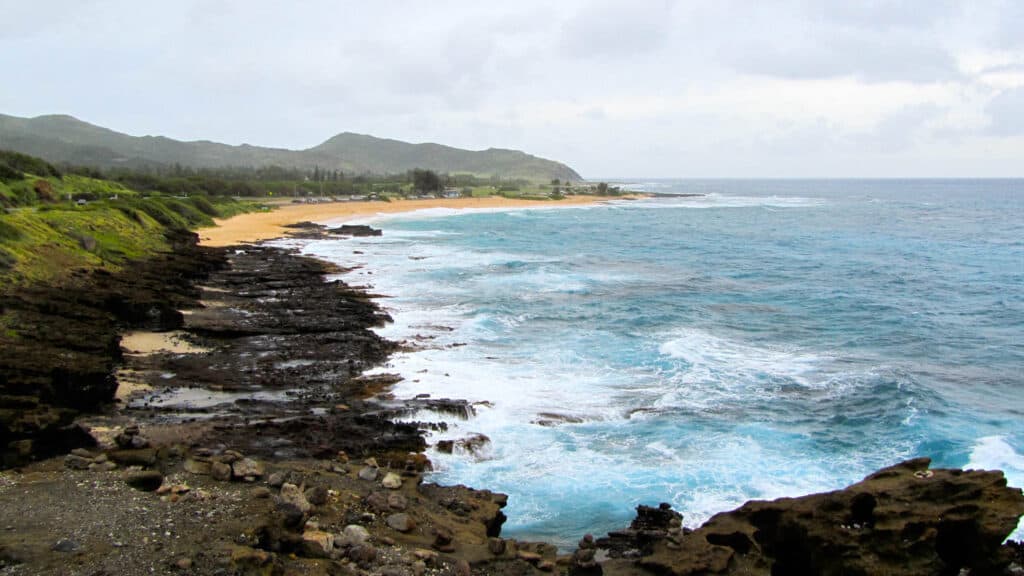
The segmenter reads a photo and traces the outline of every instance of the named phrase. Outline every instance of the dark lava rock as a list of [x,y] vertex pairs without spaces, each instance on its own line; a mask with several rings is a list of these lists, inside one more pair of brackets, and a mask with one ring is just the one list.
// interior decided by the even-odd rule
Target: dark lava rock
[[342,225],[335,228],[328,228],[327,231],[333,234],[355,236],[359,237],[374,236],[382,236],[382,231],[366,225]]
[[74,552],[80,549],[81,547],[79,543],[70,539],[61,539],[54,544],[50,549],[57,552]]
[[126,483],[130,486],[138,490],[150,492],[157,490],[163,483],[163,476],[160,472],[154,471],[141,471],[128,473],[124,477]]
[[112,402],[117,386],[115,367],[121,362],[120,333],[124,328],[177,329],[184,319],[179,309],[194,306],[198,295],[191,284],[223,263],[223,250],[196,246],[196,234],[185,231],[167,231],[173,249],[148,260],[127,265],[123,271],[114,274],[102,269],[72,272],[57,285],[38,284],[0,291],[0,308],[17,320],[6,332],[0,332],[0,438],[1,466],[15,466],[30,460],[65,453],[74,448],[95,446],[95,441],[71,422],[79,415],[95,411]]
[[[736,510],[716,515],[698,529],[652,542],[650,551],[637,561],[639,567],[658,574],[690,575],[703,574],[822,574],[955,574],[966,569],[972,574],[1000,574],[1011,559],[1009,548],[1000,546],[1024,512],[1024,496],[1019,488],[1009,488],[1001,471],[928,470],[930,460],[921,458],[886,468],[841,491],[768,501],[751,501]],[[648,510],[636,520],[645,527],[662,524],[661,513]]]
[[327,488],[321,485],[320,485],[309,488],[305,492],[305,497],[309,503],[315,506],[321,506],[327,503],[328,499],[328,492]]

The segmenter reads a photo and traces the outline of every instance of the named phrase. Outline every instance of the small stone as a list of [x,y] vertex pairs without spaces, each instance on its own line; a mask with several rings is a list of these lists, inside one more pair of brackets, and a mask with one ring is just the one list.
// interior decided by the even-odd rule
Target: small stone
[[472,572],[470,567],[467,561],[463,559],[457,559],[454,565],[454,572],[456,576],[471,576]]
[[112,471],[117,469],[118,465],[111,461],[106,461],[99,464],[99,468],[104,471]]
[[442,552],[449,553],[454,552],[455,549],[452,543],[453,539],[453,535],[451,531],[446,528],[438,526],[433,529],[435,537],[432,547]]
[[97,455],[85,449],[81,448],[76,448],[71,450],[70,454],[76,456],[92,460],[96,459]]
[[436,443],[435,447],[439,453],[449,454],[453,454],[454,445],[454,441],[450,440],[441,440]]
[[108,456],[104,453],[100,453],[94,458],[94,462],[102,464],[103,463],[108,461]]
[[371,457],[364,460],[364,464],[367,466],[371,466],[375,468],[379,468],[379,466],[375,458]]
[[396,541],[392,538],[388,536],[383,536],[379,537],[380,544],[381,543],[387,546],[394,546],[396,545]]
[[358,472],[358,477],[363,480],[370,481],[374,481],[378,478],[379,471],[378,467],[374,466],[365,466]]
[[373,492],[366,497],[365,500],[366,505],[372,510],[376,512],[381,513],[389,511],[389,500],[390,496],[382,492]]
[[89,470],[90,465],[94,464],[93,460],[73,454],[68,454],[64,460],[64,466],[70,469],[77,470]]
[[182,558],[178,559],[175,563],[176,568],[183,570],[189,570],[192,568],[193,562],[191,559],[186,557],[187,558]]
[[150,466],[156,463],[157,457],[157,451],[152,448],[145,448],[143,449],[129,449],[113,451],[108,454],[111,460],[125,466]]
[[250,492],[250,496],[254,499],[265,499],[270,497],[271,493],[267,487],[260,486],[253,488]]
[[317,557],[324,558],[329,557],[333,547],[334,537],[329,533],[318,530],[306,530],[302,536],[302,549],[305,555],[313,557]]
[[491,553],[496,556],[499,556],[505,553],[506,547],[506,541],[501,538],[493,537],[488,539],[488,548]]
[[160,472],[154,471],[140,471],[126,474],[124,478],[125,482],[130,486],[138,490],[150,492],[159,489],[163,482],[163,476]]
[[524,550],[521,550],[516,553],[517,558],[523,560],[532,564],[536,564],[542,560],[542,555]]
[[285,502],[281,502],[277,504],[277,509],[281,517],[282,523],[286,528],[296,529],[302,526],[305,515],[299,507],[294,504]]
[[220,459],[223,463],[232,464],[237,461],[241,460],[245,457],[240,452],[233,450],[227,450],[221,455]]
[[243,458],[236,461],[231,464],[232,471],[232,475],[237,478],[254,478],[263,476],[265,472],[264,466],[261,462],[248,458]]
[[[232,550],[230,561],[235,567],[240,569],[244,572],[255,572],[258,568],[263,567],[272,563],[274,559],[273,555],[266,551],[244,546],[235,546]],[[267,570],[261,570],[263,573]]]
[[539,562],[536,565],[539,570],[546,572],[553,572],[556,566],[555,562],[548,560],[543,560]]
[[420,548],[418,548],[413,551],[414,556],[420,560],[428,562],[438,557],[438,555],[436,551]]
[[400,488],[402,484],[402,481],[399,475],[392,472],[388,472],[385,476],[382,481],[382,485],[386,488],[394,490]]
[[416,524],[414,520],[407,514],[403,513],[396,514],[392,514],[386,518],[386,523],[393,529],[400,532],[408,532],[415,528]]
[[277,488],[284,484],[286,477],[285,473],[281,472],[276,472],[271,474],[268,478],[267,482],[269,486]]
[[293,484],[286,483],[281,486],[280,497],[283,502],[294,505],[304,514],[309,512],[312,507],[301,490]]
[[50,548],[54,551],[61,552],[72,552],[76,551],[80,549],[80,545],[76,541],[69,539],[60,539]]
[[344,451],[340,451],[336,454],[336,458],[339,462],[344,463],[348,463],[349,459],[348,454]]
[[366,528],[353,524],[345,527],[341,535],[336,538],[335,542],[345,547],[350,547],[366,543],[369,539],[370,535]]
[[387,507],[393,510],[400,511],[406,510],[408,504],[407,499],[405,496],[399,493],[392,493],[387,496]]
[[232,474],[232,469],[230,465],[222,462],[213,462],[211,466],[210,476],[216,480],[223,481],[230,481]]
[[367,564],[374,561],[377,556],[377,550],[372,545],[363,543],[352,547],[348,553],[348,557],[353,561],[361,565]]
[[421,560],[418,560],[412,564],[412,571],[414,576],[424,576],[427,567],[425,562]]
[[135,449],[141,449],[146,448],[150,446],[150,440],[144,436],[140,435],[132,436],[128,447]]
[[197,460],[189,458],[183,464],[183,468],[186,472],[197,475],[209,475],[211,471],[211,462]]
[[315,486],[305,490],[305,496],[308,502],[316,506],[321,506],[327,503],[329,494],[325,486]]
[[587,548],[585,549],[580,549],[575,552],[573,556],[573,560],[578,563],[588,563],[594,560],[596,553],[596,548]]

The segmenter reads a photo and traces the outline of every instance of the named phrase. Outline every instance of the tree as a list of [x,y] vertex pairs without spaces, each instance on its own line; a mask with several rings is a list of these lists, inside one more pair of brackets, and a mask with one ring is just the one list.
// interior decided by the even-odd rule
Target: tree
[[423,170],[417,169],[413,171],[413,186],[415,190],[422,192],[435,192],[441,190],[441,180],[437,173],[430,170]]
[[556,178],[551,180],[551,185],[558,187],[561,183],[560,179]]
[[608,195],[609,189],[608,184],[604,182],[600,182],[597,186],[597,194],[600,196],[604,196]]

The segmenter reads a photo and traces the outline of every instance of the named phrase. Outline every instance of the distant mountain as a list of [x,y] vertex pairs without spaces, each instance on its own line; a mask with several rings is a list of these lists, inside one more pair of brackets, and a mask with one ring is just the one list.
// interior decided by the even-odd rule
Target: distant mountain
[[349,173],[399,173],[418,168],[450,173],[468,173],[506,178],[581,180],[579,174],[565,164],[533,156],[520,151],[494,148],[480,151],[470,151],[432,143],[417,144],[344,132],[315,147],[300,151],[246,145],[235,146],[207,141],[183,142],[160,136],[132,136],[87,123],[67,115],[50,115],[33,118],[22,118],[0,114],[0,149],[8,149],[41,157],[52,162],[104,167],[187,166],[195,168],[280,166],[287,168],[339,170]]

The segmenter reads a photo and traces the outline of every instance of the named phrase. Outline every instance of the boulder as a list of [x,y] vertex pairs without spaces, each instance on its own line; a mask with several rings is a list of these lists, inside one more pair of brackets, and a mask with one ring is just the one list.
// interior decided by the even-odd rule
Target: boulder
[[184,460],[183,466],[183,470],[191,474],[200,475],[209,475],[211,472],[211,463],[207,461],[203,461],[191,458]]
[[374,465],[368,465],[359,470],[358,476],[360,479],[368,481],[374,481],[377,479],[379,472],[379,468]]
[[[1012,559],[1002,541],[1015,529],[1024,509],[1024,495],[1019,488],[1009,488],[1001,471],[929,470],[930,459],[920,458],[885,468],[842,490],[796,498],[749,502],[734,511],[718,514],[693,532],[678,529],[669,510],[646,508],[629,530],[618,533],[621,538],[635,537],[634,546],[642,551],[638,567],[658,574],[689,575],[704,574],[946,574],[1000,574]],[[598,540],[599,547],[607,548],[609,538]],[[666,536],[652,539],[655,532]]]
[[357,525],[347,525],[340,536],[335,537],[335,544],[340,547],[350,547],[365,544],[370,538],[370,534],[364,527]]
[[414,520],[406,513],[398,513],[387,516],[386,521],[387,525],[393,529],[400,532],[408,532],[415,528],[416,524]]
[[212,462],[210,472],[211,477],[220,481],[227,481],[231,480],[232,474],[232,470],[231,465],[223,462]]
[[130,486],[138,490],[151,492],[157,490],[163,483],[163,476],[160,472],[154,471],[140,471],[126,474],[124,477],[126,483]]
[[333,549],[334,537],[332,534],[319,530],[306,530],[302,536],[302,550],[305,556],[324,558],[329,557]]
[[400,488],[402,484],[402,480],[400,476],[393,472],[388,472],[383,479],[382,482],[383,487],[390,489],[395,490]]
[[265,473],[265,469],[262,463],[250,458],[243,458],[235,461],[231,464],[232,476],[236,478],[257,478],[262,477]]
[[294,484],[286,483],[281,486],[280,494],[280,498],[282,502],[293,505],[304,514],[309,512],[312,506],[300,488]]

